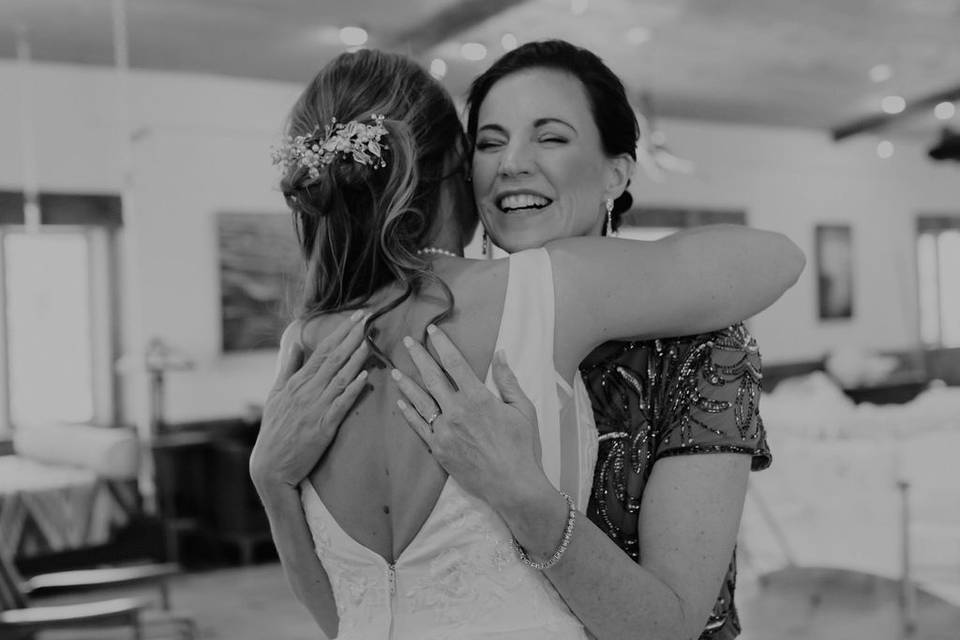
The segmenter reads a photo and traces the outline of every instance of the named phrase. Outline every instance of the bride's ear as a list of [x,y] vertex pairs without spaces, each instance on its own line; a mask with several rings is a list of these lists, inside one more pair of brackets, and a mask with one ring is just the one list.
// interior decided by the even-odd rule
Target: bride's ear
[[608,160],[608,169],[605,187],[606,191],[606,197],[615,199],[621,195],[626,189],[630,180],[634,174],[636,165],[635,160],[628,154],[622,154]]

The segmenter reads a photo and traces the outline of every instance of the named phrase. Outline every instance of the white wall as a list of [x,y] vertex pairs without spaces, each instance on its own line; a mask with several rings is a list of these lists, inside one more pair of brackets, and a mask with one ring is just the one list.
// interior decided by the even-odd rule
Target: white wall
[[[919,211],[959,211],[960,182],[956,167],[936,166],[923,159],[924,146],[899,144],[895,158],[881,162],[873,152],[875,141],[865,138],[835,145],[821,132],[724,126],[668,120],[663,124],[673,151],[697,163],[696,176],[671,176],[661,185],[644,180],[633,186],[638,204],[745,208],[750,224],[785,232],[805,249],[811,264],[798,285],[752,324],[767,362],[815,357],[839,342],[885,348],[907,347],[917,342],[913,263],[913,215]],[[248,403],[261,401],[273,376],[273,353],[220,355],[218,267],[214,215],[220,211],[285,212],[269,159],[269,146],[277,141],[282,121],[300,88],[286,84],[159,72],[137,72],[129,79],[134,171],[123,241],[125,350],[140,353],[149,338],[157,335],[195,359],[195,370],[168,375],[168,418],[173,421],[238,415]],[[112,70],[36,64],[31,79],[42,190],[118,193],[124,180],[117,128],[119,88]],[[848,222],[853,225],[856,256],[856,316],[852,321],[824,324],[817,322],[812,252],[813,225],[818,222]],[[19,149],[19,78],[15,65],[0,63],[0,100],[0,189],[18,189],[23,185]],[[131,376],[126,393],[133,401],[127,413],[134,419],[143,415],[144,386],[142,377]]]
[[[864,136],[834,144],[825,132],[666,121],[663,126],[671,151],[696,163],[695,175],[670,174],[663,184],[641,179],[632,189],[638,204],[664,204],[745,209],[750,225],[781,231],[798,243],[807,255],[807,267],[799,282],[775,305],[755,318],[751,324],[767,363],[816,358],[839,344],[880,349],[909,348],[919,343],[915,264],[915,215],[921,212],[960,212],[960,171],[956,165],[930,162],[925,156],[929,141],[896,140],[896,154],[887,161],[876,156],[877,137]],[[839,223],[852,225],[855,260],[854,285],[854,317],[850,320],[818,321],[813,229],[817,223]]]
[[[188,76],[157,72],[137,72],[130,77],[128,88],[131,127],[135,134],[132,150],[133,179],[122,240],[124,351],[141,355],[148,340],[156,335],[195,360],[195,369],[167,375],[167,418],[172,421],[240,415],[249,403],[260,403],[272,379],[275,353],[220,354],[220,298],[215,214],[219,211],[288,213],[275,186],[277,175],[270,162],[270,146],[278,141],[282,122],[300,89],[292,85],[204,76]],[[38,174],[42,190],[119,193],[123,182],[118,129],[120,86],[113,71],[77,66],[35,65],[30,78],[34,119],[37,124]],[[22,183],[19,148],[19,92],[3,91],[0,104],[0,189],[19,189]],[[145,417],[146,380],[134,356],[126,374],[127,419],[140,421]],[[0,63],[0,86],[17,87],[21,79],[14,65]]]

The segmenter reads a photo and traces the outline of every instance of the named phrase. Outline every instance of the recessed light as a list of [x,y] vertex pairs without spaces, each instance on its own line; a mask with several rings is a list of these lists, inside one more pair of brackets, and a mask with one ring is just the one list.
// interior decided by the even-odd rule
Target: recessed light
[[934,114],[937,119],[946,120],[952,119],[956,112],[956,106],[951,102],[946,102],[946,101],[937,104],[934,108]]
[[640,45],[645,43],[651,38],[651,30],[645,27],[639,26],[638,27],[634,27],[628,30],[626,36],[628,42],[633,45]]
[[368,39],[368,34],[366,30],[362,28],[353,26],[349,26],[341,28],[339,33],[341,42],[345,45],[358,47],[364,45]]
[[517,48],[518,44],[518,40],[516,36],[512,33],[505,33],[501,38],[501,44],[504,50],[507,51]]
[[869,71],[869,76],[872,81],[876,83],[884,82],[893,77],[893,69],[888,64],[879,64],[872,67]]
[[430,72],[436,79],[441,79],[447,74],[447,63],[441,58],[434,58],[430,65]]
[[465,59],[473,61],[479,61],[484,59],[487,54],[487,50],[486,46],[480,43],[472,42],[462,44],[461,49],[461,54]]
[[883,140],[878,143],[877,147],[876,152],[879,158],[883,159],[887,159],[891,158],[894,154],[894,147],[893,143],[888,140]]
[[881,101],[881,109],[888,114],[897,114],[903,112],[906,107],[906,102],[903,97],[894,95],[884,97]]
[[585,13],[589,7],[589,0],[571,0],[571,12],[575,15],[581,15]]

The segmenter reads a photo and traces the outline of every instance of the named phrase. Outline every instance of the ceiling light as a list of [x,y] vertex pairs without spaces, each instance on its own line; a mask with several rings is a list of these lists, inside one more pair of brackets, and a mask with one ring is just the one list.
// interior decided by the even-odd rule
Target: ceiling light
[[893,74],[892,68],[888,65],[884,64],[879,64],[872,67],[869,71],[869,76],[872,81],[876,83],[884,82],[890,79]]
[[956,106],[951,102],[941,102],[934,107],[934,114],[937,119],[944,120],[949,120],[956,114]]
[[580,15],[584,14],[587,10],[589,6],[589,0],[571,0],[571,12],[575,15]]
[[894,147],[893,143],[888,140],[883,140],[878,143],[876,151],[879,158],[883,159],[887,159],[891,158],[894,154]]
[[430,65],[430,72],[433,77],[437,79],[441,79],[447,74],[447,63],[441,58],[434,58]]
[[893,95],[884,97],[881,102],[881,109],[888,114],[897,114],[903,112],[906,107],[906,102],[904,98],[900,96]]
[[339,33],[341,42],[345,45],[350,46],[362,46],[367,42],[368,34],[366,30],[359,27],[350,26],[341,28]]
[[633,45],[641,45],[647,42],[651,36],[651,32],[649,28],[637,26],[639,27],[634,27],[628,30],[626,37],[628,42]]
[[501,45],[505,51],[509,51],[516,48],[519,45],[517,37],[511,33],[505,33],[501,38]]
[[483,44],[474,42],[463,43],[461,47],[461,54],[465,59],[473,61],[479,61],[484,59],[487,54],[487,49]]

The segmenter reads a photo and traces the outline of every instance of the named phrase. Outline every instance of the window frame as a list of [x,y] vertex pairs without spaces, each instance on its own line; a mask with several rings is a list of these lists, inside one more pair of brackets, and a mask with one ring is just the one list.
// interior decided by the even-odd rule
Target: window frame
[[[940,258],[939,235],[948,231],[960,232],[960,212],[951,214],[939,213],[938,214],[926,213],[917,214],[915,222],[915,233],[913,241],[914,265],[916,276],[916,297],[917,319],[916,325],[919,343],[928,349],[960,348],[960,342],[946,345],[944,333],[942,274],[940,267]],[[934,272],[936,299],[936,340],[930,341],[924,335],[925,309],[922,290],[919,240],[925,235],[933,236],[935,274]]]
[[[94,423],[108,425],[119,424],[121,412],[121,392],[120,375],[115,366],[121,351],[121,301],[119,263],[119,231],[122,225],[121,198],[116,195],[54,193],[40,193],[41,220],[40,233],[82,233],[87,242],[91,354],[91,379]],[[17,426],[11,421],[6,277],[0,277],[0,453],[13,436]],[[6,263],[5,238],[7,234],[27,232],[22,215],[23,195],[17,192],[0,191],[0,267]]]

